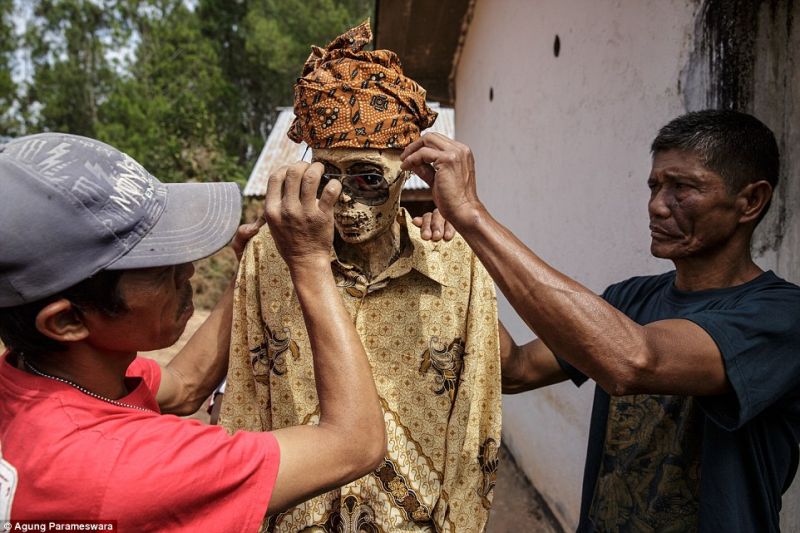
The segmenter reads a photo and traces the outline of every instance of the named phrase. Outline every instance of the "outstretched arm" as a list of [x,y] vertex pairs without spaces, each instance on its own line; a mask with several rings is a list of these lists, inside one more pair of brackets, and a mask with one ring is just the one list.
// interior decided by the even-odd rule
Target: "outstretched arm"
[[508,230],[493,218],[478,199],[475,186],[474,160],[469,148],[438,134],[427,134],[404,150],[404,169],[412,170],[432,186],[434,199],[442,214],[468,242],[516,311],[553,353],[557,353],[612,394],[653,393],[699,395],[721,394],[729,388],[721,355],[714,341],[702,328],[687,320],[664,320],[641,327],[582,285],[557,271],[538,257]]
[[303,313],[313,355],[316,387],[320,406],[320,423],[315,426],[297,426],[273,431],[280,446],[281,459],[276,483],[269,506],[269,513],[274,514],[294,504],[361,477],[377,467],[386,452],[386,438],[382,411],[365,351],[334,282],[330,264],[330,252],[333,236],[333,208],[341,189],[339,182],[332,179],[317,202],[315,195],[323,170],[322,164],[299,163],[270,177],[265,210],[268,223],[278,249],[288,266]]
[[500,351],[502,374],[502,390],[504,394],[515,394],[557,383],[567,380],[568,376],[563,370],[550,350],[541,340],[537,339],[518,347],[501,321],[499,326]]
[[[194,413],[211,394],[224,378],[228,366],[235,274],[234,279],[207,318],[177,355],[162,369],[162,378],[156,398],[162,412],[180,415],[188,415]],[[240,226],[230,245],[238,260],[240,260],[246,244],[266,221],[262,214],[255,222]]]

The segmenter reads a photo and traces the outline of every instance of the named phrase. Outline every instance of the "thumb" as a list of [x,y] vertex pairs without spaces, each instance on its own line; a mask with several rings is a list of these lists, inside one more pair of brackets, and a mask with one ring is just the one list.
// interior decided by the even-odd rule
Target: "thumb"
[[250,239],[257,234],[264,222],[259,218],[256,222],[245,224],[239,226],[231,243],[231,246],[235,253],[238,260],[240,260],[246,246]]
[[341,195],[342,187],[341,183],[337,180],[331,179],[326,185],[318,201],[318,207],[322,212],[328,216],[332,216],[334,206],[340,195]]

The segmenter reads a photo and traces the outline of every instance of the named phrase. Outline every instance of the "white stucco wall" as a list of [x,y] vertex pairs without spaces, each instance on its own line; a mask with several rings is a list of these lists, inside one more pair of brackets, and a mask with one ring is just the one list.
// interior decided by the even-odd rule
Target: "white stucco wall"
[[[659,127],[685,110],[678,83],[690,50],[696,5],[695,1],[665,0],[478,0],[459,64],[456,83],[456,131],[458,139],[472,147],[476,158],[479,194],[494,215],[545,260],[595,291],[602,291],[608,284],[634,275],[664,272],[672,265],[650,257],[646,181],[650,164],[649,144]],[[504,438],[518,462],[568,530],[577,524],[593,383],[578,389],[568,383],[504,399]],[[501,297],[501,317],[519,344],[533,337]],[[561,43],[559,58],[553,52],[556,33]]]

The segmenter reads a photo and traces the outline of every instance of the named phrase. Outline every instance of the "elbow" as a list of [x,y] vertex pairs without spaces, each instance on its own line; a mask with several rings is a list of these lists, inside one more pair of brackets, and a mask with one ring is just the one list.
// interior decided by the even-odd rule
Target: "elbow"
[[364,438],[357,447],[353,456],[360,458],[356,466],[361,472],[358,477],[365,475],[377,469],[383,462],[387,452],[387,439],[385,427],[382,416],[372,424],[372,428],[368,431],[364,431]]
[[655,359],[646,351],[640,351],[638,355],[627,358],[615,367],[611,372],[607,379],[601,385],[606,392],[612,396],[623,396],[642,393],[646,391],[646,385],[649,381],[649,376],[655,374]]
[[615,396],[615,397],[633,394],[633,388],[629,380],[620,377],[616,377],[604,384],[601,384],[602,388],[611,396]]
[[348,464],[347,482],[360,478],[378,469],[383,462],[387,452],[387,438],[383,418],[379,416],[374,418],[369,424],[361,424],[345,434],[348,449],[343,455],[348,458]]
[[345,421],[334,421],[324,418],[319,422],[318,427],[326,432],[321,439],[325,439],[328,444],[327,448],[334,453],[338,459],[336,466],[336,482],[334,486],[344,485],[371,473],[380,467],[383,462],[387,452],[387,439],[382,410],[376,405],[375,412]]
[[387,453],[387,439],[385,429],[381,423],[381,430],[378,436],[368,448],[365,452],[365,474],[378,469],[383,462]]
[[196,387],[191,387],[184,385],[181,390],[170,403],[163,403],[159,405],[162,414],[171,414],[184,417],[192,415],[202,408],[208,397]]
[[171,414],[183,417],[192,415],[198,411],[202,406],[204,402],[204,398],[199,400],[185,401],[180,404],[172,406],[161,406],[161,414]]

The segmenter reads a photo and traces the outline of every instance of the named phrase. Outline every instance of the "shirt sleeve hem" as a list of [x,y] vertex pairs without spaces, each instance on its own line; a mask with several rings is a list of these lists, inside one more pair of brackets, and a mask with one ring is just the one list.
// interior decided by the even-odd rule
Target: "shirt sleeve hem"
[[259,531],[267,516],[267,513],[276,481],[280,462],[280,448],[277,440],[271,432],[266,432],[262,435],[269,441],[264,458],[264,464],[258,479],[253,488],[254,493],[253,504],[249,506],[252,510],[243,525],[241,531]]
[[555,356],[557,362],[561,368],[567,375],[570,380],[578,387],[579,387],[588,380],[588,377],[569,363],[558,356]]
[[725,333],[712,322],[704,320],[702,316],[686,316],[685,319],[690,321],[702,328],[714,341],[720,352],[724,364],[726,376],[732,388],[732,392],[720,395],[697,397],[698,402],[708,417],[721,428],[728,431],[733,431],[740,428],[746,422],[749,400],[743,374],[737,360],[731,356],[730,343]]

